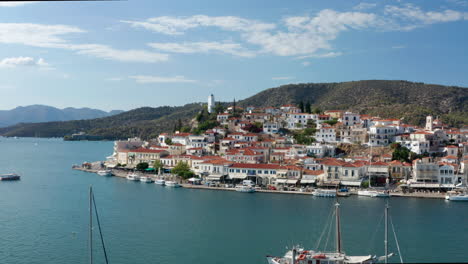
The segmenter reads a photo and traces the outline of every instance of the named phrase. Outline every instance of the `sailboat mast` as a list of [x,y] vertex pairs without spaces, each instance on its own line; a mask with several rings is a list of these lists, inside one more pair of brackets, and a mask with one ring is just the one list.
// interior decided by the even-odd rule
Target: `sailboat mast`
[[388,263],[388,212],[389,208],[388,203],[388,197],[386,202],[385,209],[385,236],[384,240],[385,252],[385,263]]
[[89,263],[92,264],[93,262],[93,250],[92,233],[92,208],[93,210],[92,201],[92,188],[90,185],[89,194]]
[[368,175],[369,179],[368,179],[369,181],[368,188],[371,188],[371,176],[370,169],[372,165],[372,157],[373,159],[372,150],[372,145],[371,143],[370,150],[370,157],[369,162]]
[[336,249],[337,253],[341,253],[342,249],[341,240],[340,221],[340,214],[339,207],[340,205],[337,201],[335,205],[336,209],[336,213],[335,211],[336,219],[336,233]]

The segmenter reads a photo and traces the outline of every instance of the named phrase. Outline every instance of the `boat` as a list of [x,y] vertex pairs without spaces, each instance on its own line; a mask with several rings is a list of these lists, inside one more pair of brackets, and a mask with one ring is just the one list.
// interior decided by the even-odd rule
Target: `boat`
[[349,197],[350,195],[350,193],[348,189],[344,188],[339,190],[338,190],[336,194],[337,196],[342,197]]
[[113,175],[111,170],[100,170],[96,172],[98,173],[97,174],[101,176],[111,176]]
[[[363,263],[367,264],[381,262],[388,263],[388,258],[393,257],[393,253],[388,254],[388,202],[385,208],[385,239],[384,237],[385,255],[378,257],[375,255],[349,256],[343,251],[342,242],[340,216],[340,205],[337,201],[335,204],[334,216],[330,218],[330,223],[323,230],[317,244],[319,246],[324,234],[330,235],[330,233],[326,231],[331,229],[334,221],[335,233],[335,251],[325,251],[329,240],[328,236],[326,239],[324,250],[306,250],[302,247],[294,246],[291,250],[287,251],[285,255],[281,257],[269,256],[266,257],[269,264],[319,264],[323,263],[332,264],[348,264]],[[398,251],[399,251],[398,241],[394,232]],[[400,253],[401,264],[403,262],[402,258]]]
[[155,181],[149,176],[141,176],[140,178],[140,182],[147,183],[152,183]]
[[176,188],[181,187],[181,185],[174,181],[165,181],[165,186],[170,187]]
[[382,190],[359,190],[358,193],[359,196],[375,197],[382,198],[390,197],[390,193],[389,195],[388,191]]
[[138,181],[140,180],[140,176],[134,173],[130,173],[132,174],[129,174],[126,176],[127,180],[134,181]]
[[314,196],[321,197],[336,197],[337,193],[336,190],[322,189],[317,189],[312,193]]
[[157,179],[156,181],[155,179],[155,184],[164,186],[165,184],[165,180],[161,179]]
[[445,197],[446,200],[451,201],[468,201],[468,195],[467,191],[458,192],[452,191],[448,192],[447,191],[447,195]]
[[256,192],[256,189],[254,187],[250,186],[239,186],[234,189],[238,192],[247,193],[252,193]]
[[11,181],[20,180],[20,176],[18,174],[14,173],[10,173],[8,174],[4,174],[0,175],[0,181]]

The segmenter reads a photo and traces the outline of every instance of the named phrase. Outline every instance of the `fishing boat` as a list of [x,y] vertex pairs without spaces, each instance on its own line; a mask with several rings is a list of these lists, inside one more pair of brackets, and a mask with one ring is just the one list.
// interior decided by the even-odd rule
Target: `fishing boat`
[[468,192],[465,190],[461,192],[451,191],[447,192],[447,194],[445,197],[446,200],[453,201],[468,201]]
[[0,175],[0,181],[11,181],[20,180],[20,176],[18,174],[14,173],[10,173],[8,174],[4,174]]
[[97,170],[97,174],[101,176],[106,176],[108,177],[113,175],[111,170],[99,170],[98,172]]
[[320,189],[316,189],[312,194],[317,197],[336,197],[337,194],[336,190]]
[[174,181],[166,181],[165,184],[165,186],[170,187],[176,188],[181,187],[181,185]]
[[336,194],[337,196],[342,197],[349,197],[350,195],[350,193],[348,189],[344,188],[339,190],[338,190]]
[[140,182],[145,183],[152,183],[155,181],[149,176],[141,176],[140,178]]
[[250,186],[237,186],[235,190],[238,192],[247,193],[252,193],[256,192],[256,189],[254,187]]
[[161,179],[156,179],[155,182],[156,185],[159,185],[164,186],[165,184],[165,180]]
[[[364,190],[359,190],[357,194],[360,196],[363,196],[377,198],[387,198],[391,196],[387,190],[381,190],[373,189],[371,185],[371,177],[368,173],[369,180],[369,184],[368,189]],[[372,146],[371,144],[370,152],[369,169],[372,165]],[[387,180],[387,185],[388,183],[388,178]]]
[[129,174],[126,176],[127,180],[134,181],[138,181],[140,180],[140,176],[134,173],[130,173],[132,174]]
[[[295,246],[291,250],[287,251],[285,255],[281,257],[267,256],[267,260],[269,264],[324,264],[322,263],[331,264],[348,264],[363,263],[367,264],[381,262],[388,263],[388,258],[394,255],[388,252],[388,202],[385,208],[385,239],[384,237],[385,253],[383,256],[378,257],[375,255],[349,256],[343,251],[342,242],[340,216],[340,204],[336,201],[334,213],[335,219],[330,218],[330,223],[323,229],[322,234],[319,239],[317,245],[320,245],[324,234],[331,229],[334,221],[335,231],[335,251],[326,251],[326,246],[329,242],[327,237],[324,250],[310,250]],[[398,250],[399,251],[398,241],[394,232]],[[400,254],[401,264],[403,261]]]

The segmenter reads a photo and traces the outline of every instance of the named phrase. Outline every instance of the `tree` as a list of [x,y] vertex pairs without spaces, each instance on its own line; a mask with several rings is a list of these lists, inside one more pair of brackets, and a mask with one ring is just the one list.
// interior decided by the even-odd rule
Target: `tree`
[[321,114],[322,112],[322,110],[317,107],[315,107],[312,111],[312,113],[317,114]]
[[214,108],[214,113],[219,114],[219,113],[223,113],[225,110],[224,106],[219,102],[217,102]]
[[392,154],[392,160],[398,160],[404,162],[409,162],[410,160],[410,151],[408,148],[404,147],[397,143],[395,143],[390,146],[394,149],[394,150]]
[[170,138],[166,138],[164,142],[165,142],[166,145],[172,145],[172,139]]
[[160,169],[162,171],[164,167],[164,164],[159,160],[155,160],[153,164],[153,167],[156,171],[157,173]]
[[305,112],[310,113],[311,113],[311,105],[309,101],[308,101],[305,106]]
[[300,101],[298,105],[298,107],[301,111],[301,113],[302,113],[306,112],[304,110],[304,105],[303,101]]
[[149,167],[149,164],[145,162],[141,162],[143,163],[139,163],[136,165],[136,169],[139,171],[143,171]]
[[187,179],[194,176],[194,174],[190,169],[190,167],[187,162],[186,162],[180,161],[182,162],[178,162],[176,166],[171,170],[172,173],[182,177],[182,178]]
[[332,126],[336,124],[338,121],[338,119],[336,118],[331,119],[333,120],[329,120],[322,122],[325,123],[326,123]]

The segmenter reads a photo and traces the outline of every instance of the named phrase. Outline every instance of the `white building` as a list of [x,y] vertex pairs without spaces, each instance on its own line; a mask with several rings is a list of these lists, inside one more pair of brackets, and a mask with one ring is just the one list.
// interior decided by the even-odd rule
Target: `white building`
[[214,96],[212,93],[208,98],[208,112],[211,113],[214,111],[215,101]]
[[353,113],[351,112],[346,112],[342,115],[344,116],[341,118],[342,123],[346,126],[352,126],[361,123],[360,114]]
[[336,142],[336,133],[335,128],[326,123],[322,123],[324,124],[320,124],[316,127],[318,128],[316,133],[315,137],[318,142]]
[[264,122],[263,125],[263,132],[267,134],[276,134],[278,133],[281,126],[280,122]]
[[371,126],[369,130],[369,145],[374,146],[385,146],[392,142],[394,137],[396,134],[397,130],[395,127],[387,125],[382,125],[378,124],[380,125]]

